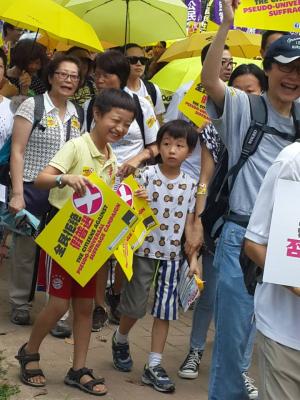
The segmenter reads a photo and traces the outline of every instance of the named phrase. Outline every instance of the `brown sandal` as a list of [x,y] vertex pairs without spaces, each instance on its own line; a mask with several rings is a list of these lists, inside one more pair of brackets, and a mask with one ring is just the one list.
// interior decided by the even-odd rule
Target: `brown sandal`
[[23,344],[25,345],[22,345],[18,352],[17,356],[14,357],[19,361],[19,362],[21,370],[20,371],[20,378],[23,383],[30,386],[35,387],[44,387],[46,383],[35,383],[30,381],[30,379],[39,376],[45,377],[42,370],[40,369],[26,369],[26,365],[30,362],[36,361],[39,362],[40,360],[40,354],[38,353],[27,354],[25,350],[27,343]]
[[[74,370],[73,368],[70,368],[64,380],[64,383],[70,386],[75,387],[87,393],[97,396],[102,396],[107,394],[107,390],[100,392],[94,390],[95,386],[100,384],[103,385],[105,381],[104,378],[102,378],[96,379],[93,374],[93,370],[85,367],[78,370]],[[80,379],[85,375],[89,375],[92,379],[88,382],[84,383],[84,384],[80,382]]]

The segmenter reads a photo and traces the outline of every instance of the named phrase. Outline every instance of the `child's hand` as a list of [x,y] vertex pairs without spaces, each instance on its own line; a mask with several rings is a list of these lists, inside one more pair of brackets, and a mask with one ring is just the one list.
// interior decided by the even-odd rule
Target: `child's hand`
[[123,178],[125,178],[130,175],[134,173],[137,167],[138,166],[132,165],[126,162],[123,164],[118,168],[117,175]]
[[189,277],[193,277],[191,276],[196,275],[200,278],[202,277],[202,267],[199,263],[196,257],[193,257],[189,262]]
[[135,191],[134,194],[135,195],[139,198],[145,199],[145,200],[149,201],[148,196],[148,194],[146,190],[143,186],[140,185],[140,188]]
[[82,197],[85,195],[86,191],[86,185],[91,184],[91,183],[86,177],[79,175],[63,175],[62,178],[62,183],[71,187],[76,193]]

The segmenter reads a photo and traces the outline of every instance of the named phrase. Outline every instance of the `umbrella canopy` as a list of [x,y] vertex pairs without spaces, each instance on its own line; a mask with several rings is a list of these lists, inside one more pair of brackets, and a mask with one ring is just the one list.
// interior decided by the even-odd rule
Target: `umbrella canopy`
[[[201,63],[200,57],[194,57],[192,58],[180,59],[171,61],[156,74],[151,80],[154,83],[158,85],[161,89],[166,90],[171,92],[175,92],[179,87],[186,83],[190,81],[194,81],[200,73],[202,68]],[[238,65],[243,64],[253,63],[260,67],[261,67],[261,60],[251,60],[243,58],[234,57],[234,60]]]
[[92,27],[69,10],[51,0],[11,0],[0,2],[0,19],[22,28],[41,32],[45,35],[63,42],[70,45],[79,46],[94,51],[103,51],[102,47],[98,38]]
[[[181,58],[194,57],[200,55],[202,48],[213,40],[217,32],[205,32],[201,33],[196,33],[185,39],[178,41],[173,44],[164,52],[159,61],[169,61]],[[261,35],[246,33],[240,30],[230,30],[225,43],[228,45],[233,56],[247,58],[253,58],[259,56],[260,45],[261,41]]]
[[141,45],[145,45],[150,42],[168,39],[174,39],[186,37],[186,30],[187,8],[181,0],[77,0],[70,0],[66,6],[85,21],[91,24],[100,38],[105,41],[119,45],[123,45],[130,42],[135,42]]

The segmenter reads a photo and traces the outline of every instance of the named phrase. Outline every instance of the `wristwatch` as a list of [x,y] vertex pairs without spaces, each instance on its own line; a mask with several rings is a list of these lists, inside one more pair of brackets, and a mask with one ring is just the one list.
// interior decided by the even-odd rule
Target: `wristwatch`
[[58,175],[58,177],[57,175],[55,179],[56,185],[57,187],[61,189],[62,188],[66,185],[62,182],[62,179],[63,175]]

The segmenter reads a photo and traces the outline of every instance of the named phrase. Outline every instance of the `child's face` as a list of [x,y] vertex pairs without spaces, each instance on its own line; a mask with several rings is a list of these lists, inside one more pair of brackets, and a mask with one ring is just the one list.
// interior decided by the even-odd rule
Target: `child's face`
[[164,164],[170,167],[179,167],[182,163],[188,156],[191,152],[190,151],[187,143],[186,138],[178,138],[176,139],[172,137],[167,133],[165,133],[160,144],[159,149],[162,160]]
[[119,108],[112,108],[110,111],[102,115],[99,111],[95,110],[94,111],[95,129],[97,134],[101,135],[101,138],[105,140],[105,142],[109,143],[113,143],[121,139],[125,135],[126,135],[131,124],[133,120],[133,113],[127,110]]

